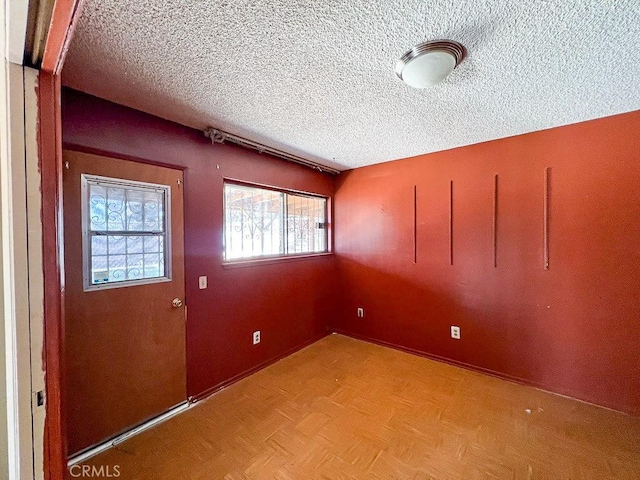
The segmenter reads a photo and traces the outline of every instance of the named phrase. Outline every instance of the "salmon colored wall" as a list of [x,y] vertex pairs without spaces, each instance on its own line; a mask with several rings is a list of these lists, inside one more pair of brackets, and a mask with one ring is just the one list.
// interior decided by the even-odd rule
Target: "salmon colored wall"
[[[200,132],[115,104],[65,88],[62,98],[63,141],[65,148],[128,159],[157,163],[185,169],[185,224],[187,332],[187,388],[189,396],[198,396],[326,334],[326,319],[332,317],[334,310],[333,279],[335,275],[333,256],[327,256],[230,269],[222,267],[223,213],[223,177],[331,196],[333,192],[333,178],[304,167],[229,145],[213,145]],[[253,330],[262,330],[261,343],[255,347],[250,343]],[[208,290],[199,290],[197,280],[200,275],[208,275]]]
[[[339,313],[332,326],[350,334],[430,355],[626,412],[640,415],[640,111],[354,170],[336,178],[335,209],[337,269],[342,294]],[[543,269],[544,167],[551,167],[549,186],[549,270]],[[493,175],[498,174],[497,269],[493,265]],[[449,264],[449,182],[453,180],[453,266]],[[414,265],[414,184],[417,190],[417,261]],[[450,339],[450,325],[461,326],[461,340]],[[365,318],[357,318],[356,307],[365,307]]]

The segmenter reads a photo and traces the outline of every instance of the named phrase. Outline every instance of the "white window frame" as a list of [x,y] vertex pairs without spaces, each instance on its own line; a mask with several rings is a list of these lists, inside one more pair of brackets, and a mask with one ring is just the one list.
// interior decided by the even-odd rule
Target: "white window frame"
[[[223,247],[222,252],[223,264],[227,265],[249,263],[264,260],[269,260],[286,259],[298,257],[321,256],[331,253],[330,243],[329,220],[329,211],[330,197],[322,195],[274,187],[258,184],[254,184],[238,180],[230,179],[224,179],[223,186]],[[283,219],[282,226],[284,233],[283,241],[284,252],[276,254],[258,255],[246,257],[228,259],[226,247],[227,233],[227,213],[226,190],[227,185],[272,191],[284,194],[283,197]],[[286,197],[287,195],[325,200],[324,206],[325,220],[324,224],[325,244],[324,250],[319,251],[296,253],[289,253],[287,219],[288,215]]]
[[[86,174],[81,174],[81,188],[82,206],[81,210],[82,220],[83,281],[85,292],[109,289],[144,285],[172,281],[171,213],[171,186],[158,184]],[[165,225],[164,232],[164,276],[158,277],[93,284],[91,280],[91,237],[89,217],[89,182],[95,182],[112,186],[123,187],[144,188],[164,191],[164,221]],[[124,235],[134,236],[140,232],[132,232]]]

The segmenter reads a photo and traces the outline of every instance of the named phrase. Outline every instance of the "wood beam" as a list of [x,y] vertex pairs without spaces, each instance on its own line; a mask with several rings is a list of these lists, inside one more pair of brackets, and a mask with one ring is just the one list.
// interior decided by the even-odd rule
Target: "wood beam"
[[83,0],[55,0],[54,6],[46,42],[41,68],[42,70],[55,75],[59,75],[61,71],[77,20],[80,16]]

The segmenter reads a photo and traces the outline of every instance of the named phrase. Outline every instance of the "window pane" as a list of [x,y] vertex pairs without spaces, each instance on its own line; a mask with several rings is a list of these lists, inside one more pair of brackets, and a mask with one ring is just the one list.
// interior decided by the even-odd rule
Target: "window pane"
[[98,185],[89,185],[89,210],[90,230],[96,231],[97,230],[107,230],[106,209],[106,188]]
[[125,214],[126,218],[124,230],[135,231],[142,231],[144,226],[143,215],[143,192],[138,190],[128,189],[125,190],[126,198],[126,210]]
[[164,247],[163,234],[154,234],[149,236],[131,235],[91,235],[91,283],[96,284],[117,282],[129,280],[136,280],[161,277],[165,276],[164,269]]
[[126,254],[126,237],[122,236],[107,236],[108,244],[108,254],[112,255],[121,254]]
[[163,192],[144,192],[143,203],[144,224],[143,229],[145,231],[160,231],[164,230],[164,196]]
[[144,272],[143,255],[139,254],[127,254],[127,270],[126,274],[127,280],[135,280],[144,278]]
[[104,255],[105,256],[108,254],[107,243],[108,240],[106,236],[93,236],[91,246],[92,256],[100,256]]
[[139,236],[127,236],[127,254],[138,253],[142,253],[143,249],[143,237]]
[[107,230],[118,231],[126,230],[125,188],[107,187],[106,207],[107,225]]
[[144,254],[144,277],[147,278],[161,277],[164,276],[164,270],[161,264],[160,259],[160,255],[156,253],[152,254]]
[[258,188],[231,184],[225,184],[225,259],[229,260],[270,255],[276,255],[323,252],[327,251],[326,202],[325,198],[291,194]]
[[113,282],[122,281],[126,280],[126,255],[108,255],[108,277],[107,282]]
[[108,259],[107,255],[101,256],[96,255],[92,257],[91,282],[93,284],[97,284],[109,282]]
[[287,226],[288,254],[324,252],[327,248],[326,219],[326,198],[306,197],[298,195],[287,194]]
[[154,232],[165,231],[164,211],[166,190],[148,186],[119,186],[89,181],[89,226],[91,231],[135,231]]
[[169,189],[154,185],[132,184],[114,179],[100,179],[88,178],[86,184],[88,188],[87,206],[86,211],[88,216],[85,220],[89,228],[87,233],[88,259],[88,276],[87,285],[132,281],[165,277],[165,256],[170,253],[165,251],[166,222],[165,215],[165,205]]
[[262,189],[229,184],[225,184],[225,259],[234,259],[270,255],[284,254],[284,235],[282,221],[284,216],[283,207],[284,193]]
[[145,253],[156,253],[160,252],[160,242],[161,238],[158,236],[144,236],[143,239],[143,248]]

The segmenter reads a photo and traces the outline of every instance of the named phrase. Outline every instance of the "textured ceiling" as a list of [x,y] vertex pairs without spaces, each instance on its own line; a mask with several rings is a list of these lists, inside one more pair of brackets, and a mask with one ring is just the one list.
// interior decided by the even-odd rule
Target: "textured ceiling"
[[[343,0],[229,0],[87,0],[64,66],[63,81],[68,86],[199,129],[209,125],[339,168],[351,168],[431,152],[633,110],[640,109],[640,2],[636,0],[537,0],[511,2],[503,0]],[[444,38],[459,41],[468,49],[468,56],[445,82],[427,90],[414,90],[400,82],[394,72],[397,59],[419,42]]]

